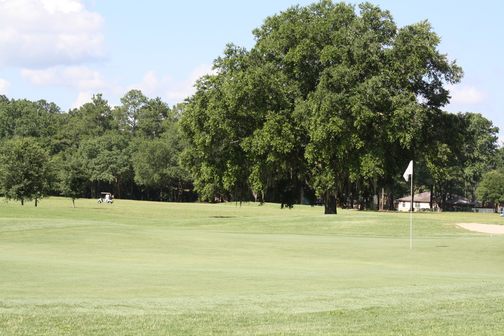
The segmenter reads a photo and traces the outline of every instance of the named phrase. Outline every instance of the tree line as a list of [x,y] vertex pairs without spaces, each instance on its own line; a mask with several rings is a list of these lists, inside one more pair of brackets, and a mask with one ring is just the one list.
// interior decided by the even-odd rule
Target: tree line
[[38,199],[46,195],[63,195],[75,199],[81,197],[96,197],[102,191],[110,191],[120,198],[178,201],[188,201],[196,199],[189,176],[179,163],[179,156],[186,143],[179,130],[179,121],[183,108],[182,104],[170,107],[159,98],[149,99],[140,90],[131,90],[122,97],[120,105],[112,108],[101,94],[94,95],[92,101],[63,114],[57,105],[42,100],[34,102],[24,99],[15,100],[0,96],[0,188],[5,197],[22,201]]
[[463,74],[461,68],[438,50],[439,39],[427,21],[398,28],[390,13],[368,3],[355,6],[326,0],[304,7],[296,6],[268,18],[253,32],[256,43],[250,50],[231,44],[227,45],[222,56],[214,60],[214,73],[200,78],[196,84],[196,93],[183,103],[170,107],[159,98],[148,98],[139,90],[127,91],[118,106],[111,107],[101,94],[96,94],[90,102],[64,113],[55,103],[0,97],[0,190],[4,197],[21,201],[38,200],[46,195],[63,195],[71,198],[94,197],[101,191],[110,191],[120,198],[178,201],[273,201],[289,208],[297,203],[324,204],[325,213],[336,213],[336,206],[366,209],[375,208],[380,198],[382,208],[391,209],[396,198],[407,193],[407,185],[401,181],[402,173],[411,158],[416,162],[416,184],[419,190],[429,190],[441,208],[453,194],[495,202],[477,188],[487,171],[503,169],[504,153],[497,145],[497,128],[479,113],[448,113],[442,110],[450,98],[446,85],[459,82]]

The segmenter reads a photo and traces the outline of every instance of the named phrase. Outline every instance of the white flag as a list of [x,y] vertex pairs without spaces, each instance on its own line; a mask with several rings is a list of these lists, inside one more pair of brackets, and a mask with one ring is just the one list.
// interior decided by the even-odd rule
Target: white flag
[[403,175],[403,178],[407,181],[409,181],[409,176],[413,174],[413,160],[411,160]]

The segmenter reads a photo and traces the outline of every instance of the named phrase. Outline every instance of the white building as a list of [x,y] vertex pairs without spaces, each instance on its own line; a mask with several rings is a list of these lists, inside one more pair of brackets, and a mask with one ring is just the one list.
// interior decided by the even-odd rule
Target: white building
[[[431,209],[431,192],[425,192],[414,195],[414,211],[429,210]],[[400,198],[397,200],[398,204],[397,205],[397,211],[410,211],[411,203],[411,195]]]

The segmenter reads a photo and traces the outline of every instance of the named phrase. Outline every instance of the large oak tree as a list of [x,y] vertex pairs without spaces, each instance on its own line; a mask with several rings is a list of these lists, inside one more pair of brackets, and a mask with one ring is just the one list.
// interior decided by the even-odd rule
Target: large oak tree
[[244,198],[250,191],[263,193],[269,186],[286,186],[285,193],[307,182],[324,201],[326,213],[336,213],[336,197],[343,192],[345,183],[357,183],[368,188],[380,179],[397,174],[401,168],[426,142],[427,127],[432,119],[450,99],[444,84],[458,82],[462,73],[461,69],[438,50],[439,39],[427,21],[398,28],[389,12],[368,3],[361,4],[358,11],[353,5],[322,1],[306,7],[297,6],[266,19],[263,25],[254,31],[256,45],[249,51],[233,46],[227,48],[224,56],[214,63],[216,74],[205,77],[198,84],[196,93],[190,100],[182,125],[191,144],[185,154],[187,165],[192,171],[198,192],[207,199],[223,194]]

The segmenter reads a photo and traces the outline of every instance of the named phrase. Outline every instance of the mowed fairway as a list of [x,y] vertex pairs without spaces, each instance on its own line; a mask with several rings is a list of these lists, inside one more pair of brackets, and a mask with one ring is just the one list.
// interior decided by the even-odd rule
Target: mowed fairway
[[7,335],[389,335],[504,335],[504,237],[470,232],[456,227],[454,223],[467,222],[504,224],[504,219],[494,214],[415,214],[415,233],[414,250],[409,250],[409,214],[344,211],[335,216],[324,216],[320,207],[298,206],[291,210],[281,210],[278,205],[234,204],[178,204],[117,200],[114,205],[96,204],[96,200],[77,200],[75,210],[68,199],[52,198],[42,200],[40,207],[0,202],[0,335]]

